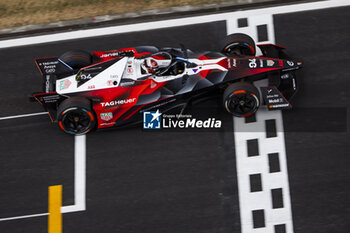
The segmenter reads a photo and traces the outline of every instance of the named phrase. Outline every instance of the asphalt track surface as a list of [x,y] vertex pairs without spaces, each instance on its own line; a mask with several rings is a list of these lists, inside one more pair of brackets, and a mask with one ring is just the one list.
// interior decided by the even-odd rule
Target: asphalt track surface
[[[232,132],[197,132],[181,131],[171,132],[143,131],[138,127],[132,129],[100,131],[87,136],[86,193],[86,211],[63,214],[63,232],[175,232],[241,232],[235,166],[235,146]],[[292,103],[296,109],[283,113],[290,189],[294,227],[294,232],[348,232],[350,225],[348,218],[350,214],[350,173],[349,167],[350,135],[349,130],[350,84],[348,72],[350,39],[349,24],[350,20],[349,7],[336,8],[279,15],[274,16],[276,42],[288,48],[289,54],[304,61],[305,67],[299,76],[301,88]],[[60,132],[57,127],[50,124],[46,115],[38,116],[0,121],[0,218],[47,212],[48,206],[47,188],[52,185],[63,184],[63,205],[71,205],[74,201],[74,139]],[[224,20],[212,23],[147,31],[76,40],[3,49],[0,50],[0,103],[1,117],[42,111],[41,106],[27,101],[27,94],[40,89],[42,80],[32,59],[59,54],[70,49],[103,50],[141,45],[175,46],[181,43],[194,50],[215,50],[217,42],[227,34]],[[0,233],[35,232],[47,232],[47,216],[0,222]],[[231,118],[218,115],[223,119],[225,127],[233,127]],[[211,101],[198,106],[215,106],[215,102]]]

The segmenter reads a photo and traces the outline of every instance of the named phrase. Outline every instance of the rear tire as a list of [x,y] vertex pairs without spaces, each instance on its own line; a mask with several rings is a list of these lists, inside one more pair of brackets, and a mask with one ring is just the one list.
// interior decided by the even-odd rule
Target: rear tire
[[258,91],[256,87],[249,83],[240,82],[229,85],[226,89],[223,96],[223,103],[226,110],[233,115],[237,117],[247,117],[253,115],[258,109],[260,105],[260,96]]
[[65,63],[67,64],[74,69],[79,69],[83,67],[88,66],[92,64],[92,55],[89,53],[85,51],[79,50],[72,50],[74,51],[69,51],[61,55],[59,58],[61,60]]
[[248,35],[241,33],[235,33],[233,34],[227,35],[225,39],[220,43],[220,51],[229,56],[236,55],[242,55],[255,56],[256,52],[256,48],[254,40]]
[[85,134],[89,132],[95,128],[96,124],[96,118],[94,113],[91,108],[91,104],[90,101],[84,98],[73,97],[65,100],[59,105],[57,113],[58,124],[61,130],[67,133],[74,135],[80,135]]

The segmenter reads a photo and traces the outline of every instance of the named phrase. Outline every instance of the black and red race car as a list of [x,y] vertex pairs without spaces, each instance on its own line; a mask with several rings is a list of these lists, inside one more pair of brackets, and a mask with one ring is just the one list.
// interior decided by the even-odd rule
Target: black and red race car
[[[296,83],[295,71],[302,67],[302,63],[290,59],[284,52],[284,48],[273,44],[257,45],[263,56],[256,56],[256,47],[253,39],[245,34],[238,33],[229,35],[222,41],[218,52],[194,52],[184,48],[158,48],[151,46],[143,46],[90,53],[82,51],[69,51],[58,57],[52,57],[36,59],[36,63],[42,75],[43,81],[43,92],[33,93],[31,98],[39,102],[49,114],[53,122],[57,122],[60,128],[65,132],[75,135],[87,133],[92,130],[115,126],[125,126],[140,120],[141,112],[159,109],[164,112],[179,106],[183,108],[194,99],[209,95],[212,90],[217,90],[222,94],[223,104],[227,111],[237,117],[246,117],[254,114],[264,102],[270,110],[290,108],[289,100],[294,94],[297,88]],[[269,79],[269,85],[261,88],[261,95],[253,82],[262,79]]]

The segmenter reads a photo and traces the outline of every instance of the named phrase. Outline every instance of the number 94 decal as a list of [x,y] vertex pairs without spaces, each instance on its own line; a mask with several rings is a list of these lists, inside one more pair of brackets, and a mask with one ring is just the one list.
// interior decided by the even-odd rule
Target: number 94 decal
[[[249,59],[249,68],[259,68],[263,68],[264,67],[264,63],[263,61],[265,60],[258,59],[258,61],[255,57],[254,59]],[[259,63],[259,67],[258,67],[258,63]]]

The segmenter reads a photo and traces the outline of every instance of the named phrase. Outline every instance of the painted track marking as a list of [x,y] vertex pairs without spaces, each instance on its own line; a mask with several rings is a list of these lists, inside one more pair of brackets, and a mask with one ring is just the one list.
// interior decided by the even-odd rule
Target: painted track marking
[[[291,203],[287,167],[287,162],[284,138],[282,111],[269,111],[265,108],[260,108],[256,115],[256,122],[246,123],[245,118],[237,118],[233,117],[237,174],[241,227],[241,233],[254,233],[256,232],[271,233],[275,232],[276,226],[283,227],[286,233],[293,233],[293,225]],[[241,18],[246,20],[247,24],[242,27],[238,22],[238,18],[232,18],[227,21],[227,34],[240,32],[250,35],[256,42],[267,43],[275,43],[275,39],[273,19],[273,14],[260,14]],[[280,172],[270,173],[268,156],[271,154],[277,154],[279,159]],[[267,138],[266,127],[266,121],[273,121],[276,126],[276,133],[272,138]],[[262,80],[255,83],[256,87],[265,86],[268,84],[267,80]],[[280,200],[276,206],[276,199]],[[259,29],[264,28],[259,34]]]
[[0,222],[3,221],[8,221],[22,219],[30,218],[39,217],[46,216],[50,214],[48,213],[42,213],[38,214],[27,215],[12,217],[2,218],[1,217]]
[[0,40],[0,48],[5,48],[28,45],[38,44],[61,41],[75,39],[87,38],[101,36],[147,30],[167,28],[179,26],[183,26],[196,24],[213,22],[235,18],[242,18],[256,15],[273,14],[279,14],[312,10],[313,10],[350,5],[349,0],[326,0],[328,1],[305,3],[291,5],[272,7],[228,13],[214,14],[202,16],[182,18],[176,19],[156,21],[145,23],[140,23],[127,25],[106,27],[102,28],[90,29],[44,35],[27,37],[15,39],[4,40]]
[[[80,136],[74,136],[75,141],[74,145],[75,145],[74,153],[75,157],[74,166],[74,197],[75,201],[74,205],[66,206],[61,206],[61,213],[68,213],[73,212],[82,211],[86,210],[86,138],[85,134]],[[12,217],[0,218],[0,222],[2,221],[6,221],[22,219],[40,217],[49,215],[49,213],[38,213],[40,214],[35,214],[19,216]],[[31,114],[18,115],[24,117],[25,116],[27,117]]]
[[74,165],[75,163],[74,174],[74,190],[75,204],[70,206],[63,206],[61,209],[62,213],[74,212],[79,211],[84,211],[86,208],[86,135],[81,135],[79,136],[75,136],[75,158]]
[[6,120],[20,118],[35,116],[48,114],[48,112],[41,112],[37,113],[32,113],[28,114],[16,115],[12,116],[0,117],[0,120]]
[[55,186],[50,186],[49,189],[49,201],[48,205],[49,207],[48,228],[48,233],[62,233],[62,215],[61,211],[62,201],[62,185],[57,185]]

